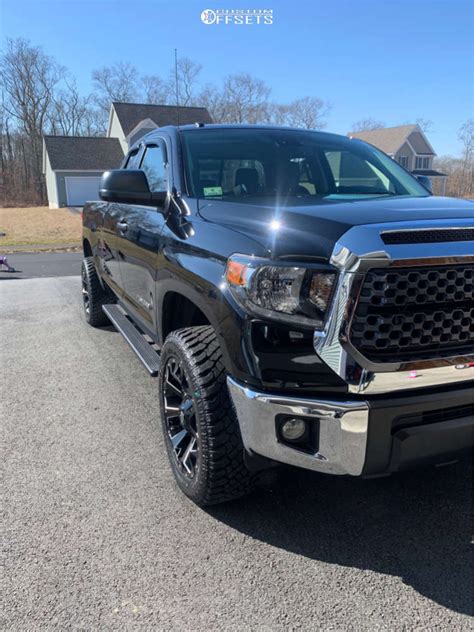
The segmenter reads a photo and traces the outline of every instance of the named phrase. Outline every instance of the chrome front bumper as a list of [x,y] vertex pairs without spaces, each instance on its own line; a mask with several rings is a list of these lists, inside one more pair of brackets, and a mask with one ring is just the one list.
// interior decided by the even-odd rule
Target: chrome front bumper
[[[356,476],[361,474],[365,463],[368,431],[369,409],[367,403],[355,401],[342,402],[314,399],[304,399],[274,395],[253,390],[228,377],[228,386],[237,413],[244,445],[247,450],[279,462],[331,474],[347,474]],[[276,416],[280,414],[310,418],[319,420],[319,448],[317,453],[313,454],[306,453],[279,442],[277,434]]]

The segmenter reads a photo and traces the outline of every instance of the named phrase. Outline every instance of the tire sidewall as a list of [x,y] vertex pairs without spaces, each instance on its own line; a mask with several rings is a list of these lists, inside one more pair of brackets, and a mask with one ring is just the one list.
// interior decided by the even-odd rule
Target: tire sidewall
[[194,478],[186,477],[181,471],[177,463],[174,451],[169,439],[164,410],[164,401],[163,382],[165,370],[168,360],[173,356],[183,367],[190,385],[195,392],[201,391],[202,386],[194,374],[192,364],[181,347],[172,340],[166,340],[163,349],[160,364],[160,370],[158,378],[159,404],[159,411],[163,437],[170,463],[178,485],[186,495],[197,502],[202,499],[206,491],[208,463],[206,458],[209,436],[204,422],[206,413],[205,399],[198,397],[193,398],[197,430],[199,435],[199,447],[198,464]]

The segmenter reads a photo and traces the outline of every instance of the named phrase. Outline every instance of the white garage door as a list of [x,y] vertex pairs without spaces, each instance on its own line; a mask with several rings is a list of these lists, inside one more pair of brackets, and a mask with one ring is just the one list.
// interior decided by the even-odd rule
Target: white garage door
[[96,176],[77,177],[66,177],[65,179],[67,202],[68,206],[81,206],[86,202],[99,200],[98,188],[99,190],[100,177]]

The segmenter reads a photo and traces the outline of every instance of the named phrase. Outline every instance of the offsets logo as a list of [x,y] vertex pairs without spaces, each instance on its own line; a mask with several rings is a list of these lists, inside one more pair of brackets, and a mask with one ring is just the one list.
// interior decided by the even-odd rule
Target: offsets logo
[[206,9],[201,12],[201,21],[207,25],[216,25],[220,24],[227,25],[269,25],[273,24],[273,9]]
[[215,23],[216,19],[216,12],[210,9],[207,9],[201,12],[201,19],[203,23],[209,25]]

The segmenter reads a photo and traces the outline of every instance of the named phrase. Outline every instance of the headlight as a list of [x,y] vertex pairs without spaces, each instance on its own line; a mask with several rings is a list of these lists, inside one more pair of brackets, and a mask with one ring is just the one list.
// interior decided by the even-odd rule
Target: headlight
[[280,265],[263,259],[241,255],[234,255],[228,259],[226,270],[226,279],[233,296],[248,312],[256,316],[289,324],[293,323],[318,329],[323,329],[326,313],[331,302],[336,276],[336,272],[327,267],[317,265],[305,267]]

